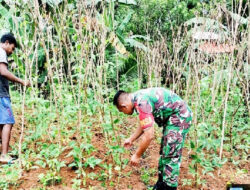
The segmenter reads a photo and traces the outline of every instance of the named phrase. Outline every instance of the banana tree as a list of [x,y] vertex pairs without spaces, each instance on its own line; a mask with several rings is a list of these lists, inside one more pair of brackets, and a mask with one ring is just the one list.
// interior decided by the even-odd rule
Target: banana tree
[[109,34],[108,35],[108,43],[110,43],[117,53],[113,57],[112,59],[118,61],[117,69],[120,74],[124,74],[128,75],[135,74],[137,66],[136,57],[134,53],[134,48],[139,49],[146,52],[149,51],[148,47],[141,42],[144,41],[150,41],[149,37],[140,35],[131,35],[126,32],[126,27],[130,21],[132,17],[135,12],[130,8],[126,16],[121,20],[115,20],[115,3],[120,3],[125,4],[128,6],[135,5],[135,1],[128,1],[122,0],[124,1],[110,1],[104,9],[103,14],[98,16],[100,22],[104,22]]

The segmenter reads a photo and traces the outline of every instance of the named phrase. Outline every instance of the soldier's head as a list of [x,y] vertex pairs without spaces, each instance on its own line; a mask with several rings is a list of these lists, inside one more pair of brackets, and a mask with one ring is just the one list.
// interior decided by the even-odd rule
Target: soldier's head
[[119,111],[129,115],[132,115],[134,110],[134,105],[132,101],[131,96],[130,94],[124,91],[120,90],[115,94],[113,101],[113,104],[116,106]]
[[17,46],[17,42],[13,34],[9,33],[5,34],[1,37],[1,46],[6,52],[8,56],[12,54]]

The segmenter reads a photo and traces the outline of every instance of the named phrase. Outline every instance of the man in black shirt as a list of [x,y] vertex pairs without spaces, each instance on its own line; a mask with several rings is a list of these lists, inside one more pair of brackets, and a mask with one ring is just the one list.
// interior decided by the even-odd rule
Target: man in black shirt
[[12,73],[8,71],[8,62],[7,57],[11,55],[14,51],[17,45],[16,39],[13,35],[9,33],[10,34],[6,34],[1,37],[0,50],[0,135],[2,139],[2,149],[0,159],[0,163],[10,163],[13,159],[7,154],[8,152],[10,136],[12,127],[15,122],[12,110],[11,105],[9,90],[9,85],[8,81],[16,82],[28,87],[31,84],[28,82],[26,82],[12,74]]

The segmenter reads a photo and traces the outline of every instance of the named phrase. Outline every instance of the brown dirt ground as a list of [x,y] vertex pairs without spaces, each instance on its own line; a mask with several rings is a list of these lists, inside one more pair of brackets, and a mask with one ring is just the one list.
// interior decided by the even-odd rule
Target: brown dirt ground
[[[194,186],[195,177],[191,175],[188,169],[188,165],[191,163],[190,152],[184,148],[182,162],[180,172],[179,185],[178,190],[190,190],[194,189],[215,190],[219,190],[226,189],[227,182],[231,182],[241,184],[250,184],[250,174],[245,174],[237,175],[237,170],[246,168],[249,172],[250,167],[249,162],[242,163],[236,168],[232,163],[228,162],[219,170],[218,169],[213,172],[214,177],[207,175],[202,176],[207,182],[203,187],[200,185]],[[146,153],[146,158],[142,159],[140,167],[136,168],[129,165],[122,171],[123,174],[132,171],[131,175],[128,177],[117,177],[120,175],[114,170],[112,180],[116,185],[116,187],[103,188],[101,185],[102,181],[87,179],[87,187],[92,186],[94,190],[111,189],[128,190],[126,189],[141,190],[146,190],[147,188],[141,179],[141,167],[151,168],[157,169],[158,163],[160,145],[155,140],[151,144]],[[12,189],[18,189],[25,190],[38,189],[43,186],[39,182],[38,175],[42,173],[46,173],[47,169],[41,168],[37,169],[33,169],[28,172],[24,171],[19,183],[19,187],[16,188],[12,187]],[[97,150],[93,155],[107,163],[112,163],[111,159],[104,154],[108,151],[105,145],[105,139],[101,132],[94,129],[92,143]],[[72,179],[76,178],[75,171],[69,167],[63,167],[60,172],[62,179],[62,184],[48,187],[47,189],[56,190],[68,190],[72,189]],[[20,134],[21,122],[19,118],[17,118],[17,123],[13,129],[11,140],[11,145],[18,141]],[[60,157],[60,161],[64,161],[68,165],[73,161],[73,157],[65,157],[70,151],[70,149],[66,149]],[[184,186],[182,180],[183,179],[190,179],[194,185],[191,186]],[[97,173],[101,171],[101,167],[97,167],[94,169],[87,169],[85,173],[93,172]],[[127,124],[129,125],[136,122],[135,118],[127,119]],[[157,174],[149,181],[152,185],[157,179]],[[127,153],[124,157],[129,158],[135,149],[136,148],[132,148],[129,156]],[[128,131],[125,128],[123,131],[125,135],[128,135]],[[110,183],[110,181],[106,181],[106,185]],[[199,166],[200,175],[202,172]],[[76,135],[73,139],[77,139]]]

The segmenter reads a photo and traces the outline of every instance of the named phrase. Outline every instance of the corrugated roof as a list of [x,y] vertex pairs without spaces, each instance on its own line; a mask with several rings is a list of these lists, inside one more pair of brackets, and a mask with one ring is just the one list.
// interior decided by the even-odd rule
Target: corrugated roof
[[206,32],[196,31],[198,32],[195,32],[192,34],[192,38],[198,40],[220,40],[221,38],[221,36],[213,32]]

